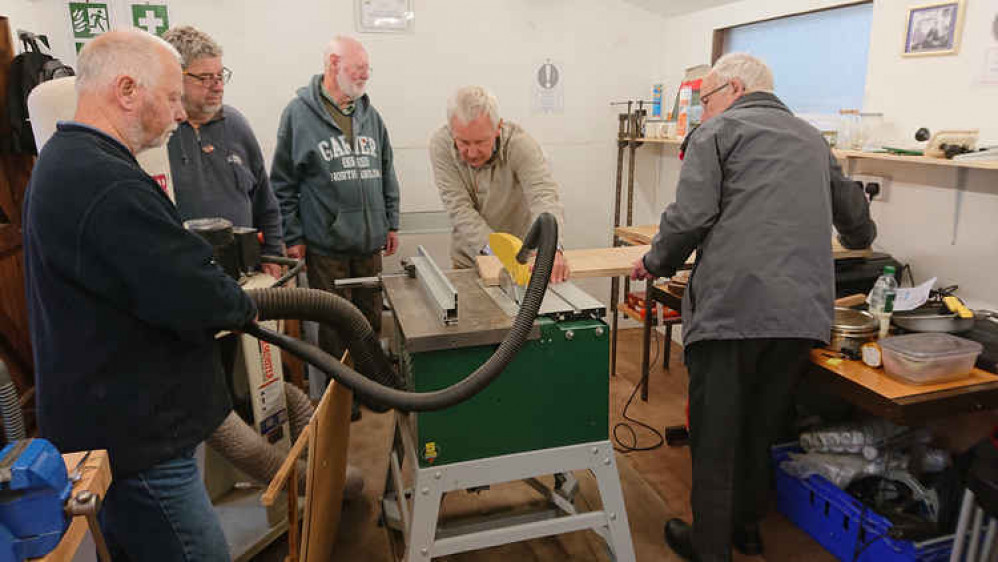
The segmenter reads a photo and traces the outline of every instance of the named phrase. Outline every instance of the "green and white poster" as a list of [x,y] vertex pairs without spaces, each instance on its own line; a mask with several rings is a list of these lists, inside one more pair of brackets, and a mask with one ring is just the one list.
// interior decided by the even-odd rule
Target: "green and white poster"
[[111,29],[111,14],[107,3],[73,2],[68,3],[73,40],[77,54],[86,42]]
[[131,21],[133,26],[146,31],[153,35],[160,36],[169,28],[168,12],[167,5],[163,4],[131,4]]

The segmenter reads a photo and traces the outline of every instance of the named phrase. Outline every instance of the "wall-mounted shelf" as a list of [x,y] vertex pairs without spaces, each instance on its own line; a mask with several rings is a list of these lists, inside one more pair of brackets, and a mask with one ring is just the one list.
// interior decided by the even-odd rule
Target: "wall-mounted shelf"
[[911,156],[838,149],[834,149],[833,152],[837,158],[848,160],[875,160],[899,163],[949,167],[971,169],[998,170],[998,161],[951,160],[921,156]]

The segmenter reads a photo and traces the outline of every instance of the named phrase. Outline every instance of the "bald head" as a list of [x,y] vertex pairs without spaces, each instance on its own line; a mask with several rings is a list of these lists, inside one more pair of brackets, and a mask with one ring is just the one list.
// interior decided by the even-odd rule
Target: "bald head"
[[81,52],[78,61],[76,121],[95,127],[118,139],[135,154],[164,144],[178,124],[187,118],[181,103],[182,89],[182,75],[179,56],[176,50],[163,40],[139,30],[125,30],[105,33],[87,44]]
[[112,86],[118,77],[127,76],[143,85],[155,85],[165,70],[170,70],[171,60],[179,68],[180,55],[169,43],[155,36],[140,30],[128,29],[105,33],[86,44],[78,57],[76,87],[79,94],[95,92]]
[[361,97],[364,93],[370,74],[369,56],[361,43],[352,37],[344,36],[336,36],[329,42],[324,50],[324,72],[323,85],[333,96],[336,102],[341,105]]

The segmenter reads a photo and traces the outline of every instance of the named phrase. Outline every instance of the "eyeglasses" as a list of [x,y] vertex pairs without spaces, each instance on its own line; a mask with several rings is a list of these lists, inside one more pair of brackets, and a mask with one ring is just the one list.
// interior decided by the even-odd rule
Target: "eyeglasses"
[[716,88],[705,94],[701,94],[700,101],[701,105],[706,105],[708,101],[708,98],[712,96],[721,90],[729,86],[731,82],[727,82],[722,85]]
[[222,71],[217,74],[208,73],[204,74],[192,74],[188,72],[184,72],[185,75],[190,77],[201,83],[202,86],[209,87],[216,83],[227,84],[230,80],[232,76],[232,72],[230,69],[223,67]]

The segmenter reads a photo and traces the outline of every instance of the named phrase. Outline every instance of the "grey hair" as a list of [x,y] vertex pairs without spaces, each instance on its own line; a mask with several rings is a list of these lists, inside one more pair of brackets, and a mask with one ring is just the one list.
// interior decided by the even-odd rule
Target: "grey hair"
[[182,67],[186,69],[191,64],[200,58],[214,58],[223,56],[223,49],[211,36],[191,26],[172,27],[163,34],[162,38],[174,46],[180,54]]
[[125,29],[105,33],[86,44],[81,51],[77,60],[77,77],[75,83],[77,93],[93,92],[111,85],[115,78],[124,75],[132,77],[140,85],[156,85],[164,72],[156,47],[164,48],[180,61],[180,55],[172,45],[160,38],[138,29]]
[[467,124],[484,114],[488,115],[490,121],[493,127],[498,127],[500,120],[498,102],[496,96],[482,86],[466,86],[461,88],[448,100],[447,109],[448,124],[456,118],[460,123]]
[[720,83],[726,83],[733,79],[739,79],[743,84],[747,93],[754,92],[772,92],[774,83],[772,71],[764,61],[747,53],[730,53],[723,56],[716,61],[712,70]]
[[324,71],[327,70],[330,64],[330,56],[334,54],[341,57],[343,57],[347,42],[354,42],[360,45],[360,42],[354,38],[346,35],[337,35],[326,45],[323,51],[323,67]]

